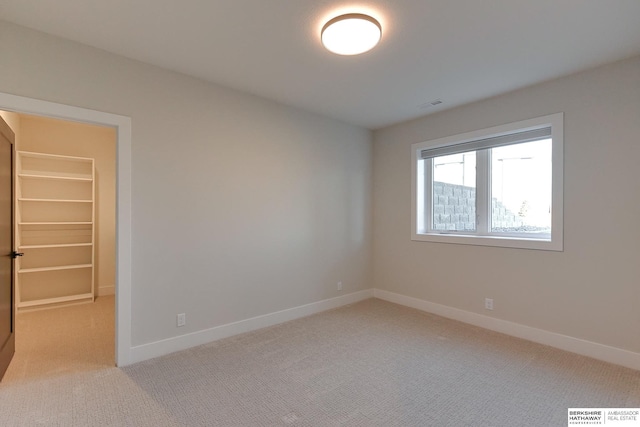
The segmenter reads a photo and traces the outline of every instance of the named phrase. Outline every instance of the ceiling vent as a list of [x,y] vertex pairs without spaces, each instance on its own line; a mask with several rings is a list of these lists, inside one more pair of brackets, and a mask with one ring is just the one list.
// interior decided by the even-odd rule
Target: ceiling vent
[[426,109],[439,106],[443,104],[443,102],[441,99],[437,99],[432,101],[424,103],[420,105],[419,106],[420,109]]

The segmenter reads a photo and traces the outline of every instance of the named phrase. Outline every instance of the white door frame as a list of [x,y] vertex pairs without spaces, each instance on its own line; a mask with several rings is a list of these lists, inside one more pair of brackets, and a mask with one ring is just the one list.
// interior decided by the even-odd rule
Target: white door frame
[[8,94],[0,92],[0,110],[3,110],[100,125],[114,127],[117,133],[116,148],[116,178],[117,182],[116,193],[116,236],[115,331],[116,365],[121,367],[131,364],[131,274],[132,268],[131,231],[132,227],[131,218],[131,121],[129,117],[35,99]]

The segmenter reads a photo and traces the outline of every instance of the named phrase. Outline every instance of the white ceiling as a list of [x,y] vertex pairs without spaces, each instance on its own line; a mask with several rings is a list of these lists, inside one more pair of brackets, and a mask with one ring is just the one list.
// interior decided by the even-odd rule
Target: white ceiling
[[[0,0],[0,18],[122,55],[373,129],[459,105],[640,53],[640,0],[374,0],[366,1],[296,0]],[[325,21],[339,14],[356,11],[368,12],[379,20],[384,28],[380,46],[360,56],[344,57],[325,52],[320,43],[320,30]],[[420,106],[437,98],[445,101],[441,106],[428,108]]]

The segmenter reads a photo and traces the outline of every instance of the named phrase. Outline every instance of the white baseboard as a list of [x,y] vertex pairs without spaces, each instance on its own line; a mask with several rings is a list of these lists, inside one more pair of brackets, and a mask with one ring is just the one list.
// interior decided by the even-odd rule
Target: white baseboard
[[357,302],[373,297],[373,288],[360,291],[272,313],[207,329],[159,341],[132,347],[130,354],[130,363],[134,363],[215,341],[224,338],[274,325]]
[[107,286],[98,286],[96,296],[100,296],[115,295],[115,285],[111,285]]
[[633,369],[640,370],[640,354],[626,350],[539,329],[447,306],[374,288],[374,297],[434,314],[480,327],[553,347]]

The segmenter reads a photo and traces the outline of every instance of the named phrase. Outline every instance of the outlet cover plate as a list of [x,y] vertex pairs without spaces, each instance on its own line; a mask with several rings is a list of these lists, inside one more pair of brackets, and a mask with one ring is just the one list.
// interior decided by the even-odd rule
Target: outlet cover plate
[[186,325],[186,315],[185,313],[181,313],[177,315],[177,327],[181,327]]

